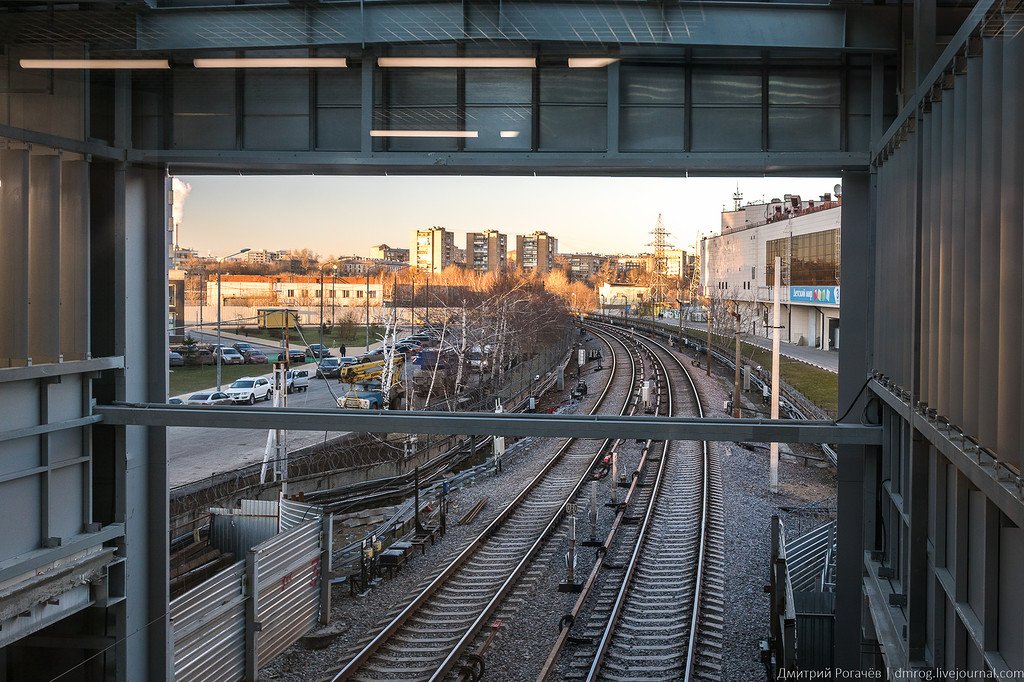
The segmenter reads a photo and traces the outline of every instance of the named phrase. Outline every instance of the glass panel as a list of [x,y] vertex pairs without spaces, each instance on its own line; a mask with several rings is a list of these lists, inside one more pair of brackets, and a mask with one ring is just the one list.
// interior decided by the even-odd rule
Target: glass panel
[[841,83],[838,76],[798,74],[790,73],[786,74],[772,73],[769,77],[769,104],[827,106],[838,106],[840,102]]
[[680,107],[624,107],[620,113],[620,150],[625,151],[682,151],[684,142],[684,110]]
[[685,72],[682,67],[648,66],[624,66],[620,68],[621,100],[622,104],[683,104],[685,99]]
[[409,69],[384,69],[385,88],[389,95],[389,101],[392,106],[415,106],[449,104],[454,106],[457,101],[457,69],[411,68]]
[[180,114],[173,117],[173,147],[178,148],[207,149],[232,149],[236,148],[235,135],[235,120],[233,114]]
[[243,81],[244,97],[244,110],[247,120],[250,115],[307,115],[309,106],[309,78],[307,70],[289,70],[285,72],[269,72],[262,70],[247,70]]
[[218,70],[172,69],[173,113],[235,113],[235,97],[223,97],[224,92],[234,93],[235,85],[235,70]]
[[359,68],[350,68],[346,69],[318,70],[316,74],[318,105],[359,105],[361,101],[361,74]]
[[275,149],[289,150],[308,149],[309,145],[309,121],[308,116],[246,116],[244,128],[244,146],[248,149],[258,149],[262,150]]
[[540,73],[540,102],[545,103],[584,103],[603,104],[607,102],[607,69],[572,69],[566,68],[543,68]]
[[359,108],[318,108],[317,115],[317,148],[331,150],[349,150],[358,151],[360,147],[360,129],[361,113]]
[[576,105],[562,106],[549,104],[540,106],[540,149],[547,151],[604,151],[607,147],[607,108],[603,106],[582,106]]
[[761,149],[761,108],[740,108],[698,107],[693,109],[693,133],[692,147],[693,151],[745,151]]
[[[465,139],[465,149],[470,151],[493,150],[505,151],[509,150],[522,151],[531,149],[531,107],[466,107],[466,130],[478,130],[479,137]],[[501,131],[509,131],[519,133],[513,137],[501,137]]]
[[760,105],[762,85],[760,73],[756,73],[740,71],[732,72],[714,72],[695,69],[692,78],[692,95],[694,104],[737,104]]
[[527,69],[465,69],[465,100],[467,104],[530,104],[532,99],[532,71]]
[[812,151],[821,150],[838,150],[840,145],[840,112],[838,108],[828,109],[801,107],[771,107],[769,111],[769,148],[775,150]]

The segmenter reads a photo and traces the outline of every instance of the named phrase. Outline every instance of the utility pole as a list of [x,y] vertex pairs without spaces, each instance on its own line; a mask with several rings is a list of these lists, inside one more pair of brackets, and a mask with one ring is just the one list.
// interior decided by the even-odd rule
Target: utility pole
[[228,258],[248,252],[250,248],[244,248],[239,251],[228,256],[217,258],[217,350],[215,355],[217,392],[220,392],[222,388],[222,362],[223,364],[221,341],[221,303],[222,299],[221,292],[221,263]]
[[366,346],[365,351],[369,352],[370,336],[369,302],[369,272],[366,275],[366,285],[364,298],[365,306],[365,316],[366,328],[365,333],[366,337]]
[[709,378],[711,375],[711,356],[712,331],[711,308],[711,300],[709,296],[707,303],[707,333],[706,356],[706,373]]
[[[780,355],[781,328],[779,323],[781,314],[781,257],[776,256],[774,262],[774,278],[772,336],[772,373],[771,396],[771,420],[779,419],[780,377],[780,368],[779,363]],[[778,476],[779,446],[778,442],[771,442],[770,447],[770,467],[769,490],[773,493],[778,493]]]
[[320,305],[319,318],[319,340],[320,350],[319,354],[321,358],[323,354],[324,336],[324,272],[323,268],[320,268],[320,282],[319,301]]
[[735,381],[733,399],[733,417],[738,419],[741,415],[740,395],[741,367],[741,346],[740,342],[741,326],[741,316],[739,312],[738,303],[734,301],[734,309],[732,313],[735,320],[736,327],[735,332]]

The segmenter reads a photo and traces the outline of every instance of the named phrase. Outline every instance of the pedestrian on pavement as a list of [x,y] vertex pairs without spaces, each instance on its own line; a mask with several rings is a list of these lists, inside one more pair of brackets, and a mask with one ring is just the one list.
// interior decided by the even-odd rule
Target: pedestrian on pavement
[[342,357],[346,356],[346,346],[343,344],[341,344],[339,350],[340,350],[340,354]]
[[762,385],[763,404],[767,405],[769,403],[770,393],[770,388],[768,383],[764,382]]

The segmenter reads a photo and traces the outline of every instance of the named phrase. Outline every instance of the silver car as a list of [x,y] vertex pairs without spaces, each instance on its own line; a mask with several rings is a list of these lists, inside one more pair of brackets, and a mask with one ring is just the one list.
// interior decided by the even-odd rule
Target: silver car
[[188,405],[229,405],[233,402],[230,396],[223,392],[201,392],[190,395],[185,403]]

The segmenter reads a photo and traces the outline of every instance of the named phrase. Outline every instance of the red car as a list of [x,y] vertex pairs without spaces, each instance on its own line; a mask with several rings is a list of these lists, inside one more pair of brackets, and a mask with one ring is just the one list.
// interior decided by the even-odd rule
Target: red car
[[269,362],[268,357],[262,351],[254,347],[244,350],[243,355],[247,364],[266,364]]

